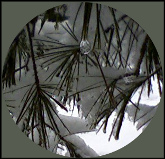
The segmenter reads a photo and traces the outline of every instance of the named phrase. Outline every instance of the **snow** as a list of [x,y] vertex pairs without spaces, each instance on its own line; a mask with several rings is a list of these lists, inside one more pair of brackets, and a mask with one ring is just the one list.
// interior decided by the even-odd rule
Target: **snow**
[[[134,106],[130,105],[125,116],[122,126],[120,134],[119,140],[116,141],[112,136],[110,141],[108,141],[108,140],[110,133],[110,131],[109,131],[105,134],[101,129],[97,134],[96,131],[92,132],[83,133],[77,134],[82,139],[85,141],[86,145],[89,145],[94,151],[98,153],[99,156],[105,155],[111,153],[120,149],[132,142],[135,139],[141,134],[148,124],[144,127],[138,130],[136,129],[139,127],[149,118],[153,117],[154,116],[157,109],[153,109],[151,112],[134,124],[130,119],[131,115],[133,119],[134,113]],[[143,105],[140,106],[141,109],[140,114],[138,111],[138,117],[140,117],[150,110],[151,108],[151,106]],[[112,124],[115,117],[115,114],[112,114],[108,122],[107,130],[111,130],[112,128]]]
[[83,158],[96,157],[98,157],[98,155],[93,149],[86,145],[86,144],[83,139],[78,136],[74,135],[70,136],[65,137],[66,140],[72,143],[76,146],[76,153],[80,154]]
[[[140,102],[142,103],[140,104],[145,104],[150,106],[154,106],[159,104],[161,98],[159,94],[158,84],[157,83],[157,79],[153,80],[155,79],[151,78],[152,88],[153,91],[151,93],[149,97],[148,96],[148,88],[145,87],[142,93]],[[132,102],[133,101],[137,102],[141,89],[141,86],[136,92],[132,98]],[[162,83],[161,86],[162,87],[163,87]]]
[[[66,116],[64,115],[59,114],[60,119],[64,122],[68,129],[70,130],[71,134],[74,134],[79,133],[85,131],[83,132],[88,131],[89,131],[89,127],[87,127],[88,122],[84,120],[77,117]],[[58,126],[61,130],[61,135],[63,136],[68,135],[68,132],[65,130],[63,129],[65,128],[61,129],[63,127],[62,125],[58,125]],[[60,123],[59,121],[58,123]]]
[[[83,134],[79,135],[80,137],[84,139],[85,142],[97,152],[100,156],[108,154],[118,150],[122,148],[130,143],[139,136],[142,132],[141,130],[137,131],[136,128],[131,121],[128,120],[128,118],[126,118],[123,123],[119,140],[116,141],[113,137],[112,137],[110,141],[108,141],[109,135],[110,134],[109,132],[107,133],[106,134],[101,131],[97,134],[94,132],[92,132],[88,134]],[[110,130],[111,130],[111,124],[109,124],[108,125],[107,129]],[[112,116],[110,121],[108,122],[111,123],[114,117],[115,116]]]

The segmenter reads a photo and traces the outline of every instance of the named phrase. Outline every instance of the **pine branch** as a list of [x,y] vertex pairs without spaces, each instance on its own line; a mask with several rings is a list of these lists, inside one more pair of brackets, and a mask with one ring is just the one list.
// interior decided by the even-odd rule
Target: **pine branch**
[[147,34],[146,36],[141,49],[140,52],[140,56],[138,61],[137,64],[135,72],[136,76],[138,76],[140,72],[140,67],[142,63],[145,53],[146,55],[147,44],[149,37]]
[[93,4],[88,2],[85,2],[84,16],[84,20],[82,34],[81,39],[85,40],[86,39],[88,38],[88,30],[91,13],[92,7]]
[[124,98],[124,102],[123,102],[119,115],[120,113],[119,117],[120,115],[119,120],[119,122],[117,126],[116,134],[115,135],[115,139],[118,140],[119,139],[119,135],[122,125],[124,117],[126,107],[130,98],[131,98],[132,94],[134,90],[128,93],[130,94],[128,96]]
[[109,90],[109,87],[104,74],[101,67],[97,56],[95,51],[93,51],[94,55],[99,67],[101,73],[104,81],[105,83],[106,89],[107,87],[107,91],[109,94],[109,100],[111,107],[115,107],[116,105],[116,101],[115,103],[114,97],[112,91]]
[[29,24],[26,25],[27,28],[29,39],[30,44],[31,54],[33,65],[33,69],[35,77],[35,81],[37,88],[38,92],[39,90],[39,80],[37,72],[37,67],[35,62],[35,58],[33,57],[35,57],[34,53],[32,40],[30,30]]

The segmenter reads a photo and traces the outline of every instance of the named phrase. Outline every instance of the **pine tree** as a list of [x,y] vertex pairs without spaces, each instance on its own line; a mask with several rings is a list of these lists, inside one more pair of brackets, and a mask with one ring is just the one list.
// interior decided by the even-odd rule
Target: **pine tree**
[[[69,21],[70,16],[67,16],[68,6],[64,5],[52,8],[31,20],[21,31],[14,40],[10,47],[4,64],[2,76],[3,92],[6,98],[7,106],[11,113],[16,123],[26,135],[39,145],[55,153],[60,145],[66,147],[71,157],[85,157],[85,152],[73,141],[75,139],[84,145],[84,149],[88,151],[82,140],[75,135],[82,132],[97,131],[103,130],[106,134],[108,121],[113,112],[117,112],[109,138],[113,135],[116,140],[119,139],[121,127],[128,104],[131,103],[135,110],[133,117],[133,123],[140,119],[138,113],[140,109],[140,99],[145,87],[147,88],[149,97],[152,91],[152,78],[157,78],[158,89],[161,97],[162,91],[163,76],[161,64],[158,53],[151,39],[137,23],[126,15],[118,12],[115,9],[97,4],[84,2],[78,4],[76,13],[73,20]],[[82,113],[82,120],[76,122],[81,125],[81,129],[75,128],[71,128],[72,123],[66,120],[64,116],[60,115],[57,108],[59,108],[67,113],[70,111],[77,111]],[[48,22],[54,25],[54,33],[44,33],[44,26],[48,26]],[[131,100],[138,89],[140,89],[139,99],[137,103]],[[97,154],[90,149],[87,156],[97,156]],[[88,121],[88,126],[85,125],[84,118]],[[37,30],[38,23],[41,27]],[[16,105],[10,105],[11,101]],[[69,111],[67,105],[71,106]],[[55,146],[52,148],[52,141]],[[141,127],[147,123],[142,123]],[[72,117],[71,121],[76,120]],[[110,22],[105,22],[105,19]],[[77,151],[81,149],[81,152]]]

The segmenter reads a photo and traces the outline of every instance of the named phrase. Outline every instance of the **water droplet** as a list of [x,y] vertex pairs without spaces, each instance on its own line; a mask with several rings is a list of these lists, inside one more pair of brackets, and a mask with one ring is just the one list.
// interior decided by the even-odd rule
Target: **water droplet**
[[99,61],[102,67],[106,67],[107,65],[107,61],[106,57],[104,53],[104,50],[100,49],[97,49],[97,52],[99,52]]
[[80,44],[80,50],[82,54],[87,54],[91,51],[91,47],[90,43],[86,40],[82,40]]
[[130,75],[132,76],[127,76],[123,78],[126,84],[128,84],[133,83],[136,77],[137,76]]

